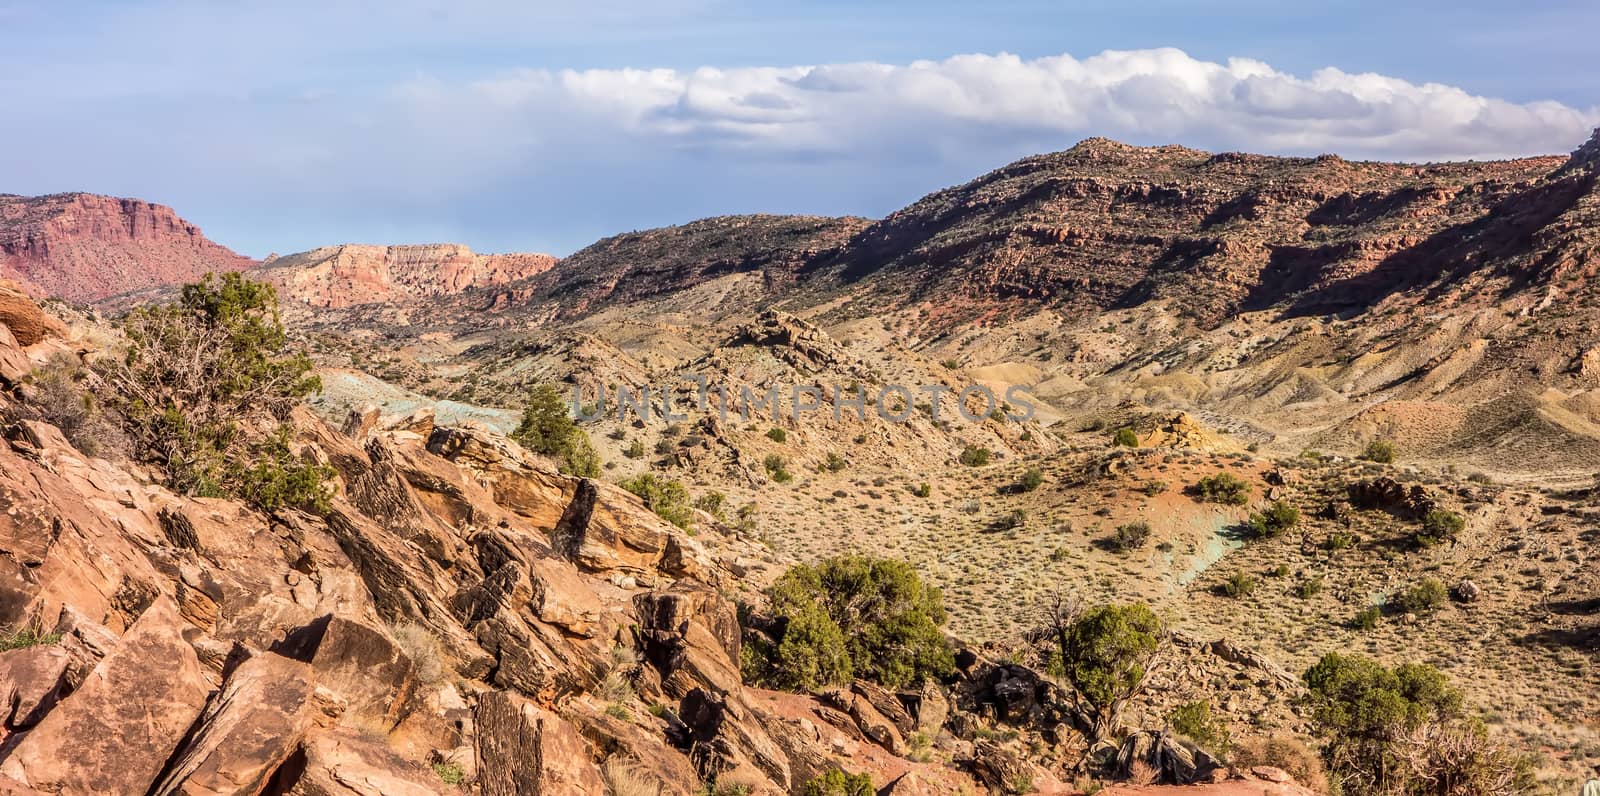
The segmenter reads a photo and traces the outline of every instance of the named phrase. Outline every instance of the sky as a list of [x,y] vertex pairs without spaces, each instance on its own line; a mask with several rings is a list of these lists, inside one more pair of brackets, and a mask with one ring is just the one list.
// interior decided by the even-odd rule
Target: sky
[[1064,149],[1092,135],[1143,145],[1175,143],[1209,150],[1423,161],[1568,152],[1600,125],[1600,2],[1404,2],[1283,3],[1262,0],[884,1],[568,0],[275,0],[0,0],[0,193],[92,192],[136,197],[172,206],[214,240],[255,257],[338,243],[462,242],[480,251],[571,252],[603,236],[723,214],[761,212],[880,216],[1028,154]]

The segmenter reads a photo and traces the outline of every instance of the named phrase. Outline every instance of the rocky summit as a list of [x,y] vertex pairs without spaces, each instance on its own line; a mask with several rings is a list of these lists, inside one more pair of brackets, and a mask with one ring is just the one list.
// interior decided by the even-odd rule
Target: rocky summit
[[337,245],[252,263],[208,242],[164,207],[84,195],[1,200],[0,377],[0,792],[81,794],[712,794],[1090,794],[1193,796],[1573,793],[1600,760],[1600,487],[1600,338],[1594,278],[1600,263],[1600,134],[1571,154],[1484,163],[1395,164],[1205,152],[1092,139],[934,193],[884,218],[736,215],[609,237],[568,256],[475,253],[464,245]]

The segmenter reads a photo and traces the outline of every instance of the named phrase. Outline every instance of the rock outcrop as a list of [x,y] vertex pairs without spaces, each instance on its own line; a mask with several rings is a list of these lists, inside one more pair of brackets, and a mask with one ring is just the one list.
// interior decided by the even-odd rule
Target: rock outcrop
[[352,244],[326,247],[267,260],[253,276],[275,283],[283,300],[330,310],[365,304],[397,302],[458,294],[470,288],[502,285],[543,273],[557,262],[553,256],[535,253],[477,254],[464,245],[450,244],[377,246]]

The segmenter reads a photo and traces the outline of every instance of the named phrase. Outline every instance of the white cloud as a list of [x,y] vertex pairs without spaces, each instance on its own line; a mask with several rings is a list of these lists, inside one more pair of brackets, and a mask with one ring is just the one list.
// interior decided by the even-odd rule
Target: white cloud
[[839,156],[893,149],[900,141],[966,140],[986,132],[1003,141],[1013,135],[1112,136],[1143,142],[1166,141],[1242,150],[1290,153],[1336,152],[1352,156],[1405,159],[1482,158],[1569,150],[1600,123],[1600,109],[1579,110],[1551,102],[1518,104],[1473,95],[1454,87],[1326,68],[1305,78],[1283,73],[1255,60],[1233,59],[1226,63],[1204,62],[1175,49],[1106,52],[1080,60],[1067,55],[1027,60],[1011,55],[967,55],[903,65],[865,63],[779,68],[651,70],[522,71],[468,84],[431,86],[460,109],[504,119],[549,120],[554,114],[605,127],[599,139],[622,135],[643,146],[687,144],[735,153],[827,152]]

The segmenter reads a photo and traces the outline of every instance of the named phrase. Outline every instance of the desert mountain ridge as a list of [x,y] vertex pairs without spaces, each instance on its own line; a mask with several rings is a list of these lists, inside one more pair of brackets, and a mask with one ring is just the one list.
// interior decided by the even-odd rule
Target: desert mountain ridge
[[192,281],[206,273],[244,270],[257,262],[208,240],[196,226],[178,217],[172,208],[135,199],[127,199],[84,193],[65,193],[34,197],[0,195],[0,278],[15,280],[37,296],[57,296],[76,301],[93,301],[132,291]]

